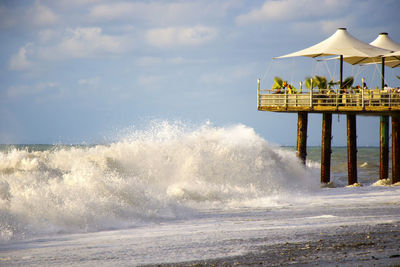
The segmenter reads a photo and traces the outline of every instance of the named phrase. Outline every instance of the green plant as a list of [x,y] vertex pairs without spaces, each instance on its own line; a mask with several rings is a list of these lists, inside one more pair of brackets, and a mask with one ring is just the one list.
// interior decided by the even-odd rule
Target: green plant
[[328,89],[330,89],[334,86],[338,84],[338,82],[334,82],[333,79],[331,79],[328,84]]
[[306,88],[311,89],[315,88],[316,87],[316,83],[314,81],[312,77],[306,77],[305,82],[305,84]]
[[346,89],[351,87],[353,85],[354,79],[352,76],[347,77],[343,82],[342,85],[342,89]]
[[322,89],[327,89],[327,80],[326,78],[322,76],[317,76],[317,75],[315,76],[316,84],[317,88]]
[[282,89],[283,87],[283,80],[279,77],[274,77],[274,83],[272,87],[272,89]]

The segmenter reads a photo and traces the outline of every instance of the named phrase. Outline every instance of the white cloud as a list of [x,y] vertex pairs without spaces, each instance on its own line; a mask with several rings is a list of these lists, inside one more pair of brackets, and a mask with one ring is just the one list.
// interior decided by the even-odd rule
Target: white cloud
[[203,26],[196,26],[192,27],[176,27],[158,28],[150,30],[146,33],[146,39],[149,44],[159,47],[179,45],[198,45],[209,41],[215,38],[217,34],[217,30],[215,28]]
[[60,43],[53,47],[42,48],[41,53],[41,57],[48,59],[73,58],[87,58],[111,54],[117,54],[125,52],[129,49],[129,39],[125,36],[108,35],[103,33],[101,27],[79,27],[74,29],[67,29]]
[[241,0],[223,0],[215,1],[194,0],[190,1],[129,1],[109,2],[97,5],[91,8],[88,15],[92,20],[101,21],[107,20],[111,21],[116,20],[133,20],[156,25],[165,25],[195,23],[201,20],[208,20],[211,18],[218,18],[226,16],[228,10],[241,6],[242,4]]
[[39,39],[41,43],[46,43],[50,41],[55,40],[60,37],[60,36],[59,32],[51,29],[47,29],[39,31]]
[[160,86],[161,76],[155,75],[146,75],[144,76],[140,76],[138,80],[138,84],[145,87],[156,87]]
[[144,57],[140,57],[136,62],[137,65],[145,67],[159,65],[163,64],[172,65],[193,64],[199,64],[204,63],[207,61],[202,59],[201,60],[195,59],[188,59],[181,57],[164,57],[166,58],[160,57],[150,57],[146,56]]
[[227,68],[222,69],[217,72],[207,72],[200,76],[199,79],[202,82],[208,84],[224,84],[235,83],[241,80],[250,76],[254,73],[254,68],[255,66],[251,64],[247,64],[247,65],[236,66],[232,66]]
[[47,7],[43,5],[38,1],[36,1],[33,10],[33,22],[36,24],[41,26],[55,23],[58,19],[57,15],[50,9]]
[[100,81],[100,78],[97,76],[95,77],[83,79],[79,79],[78,82],[78,83],[80,86],[84,86],[97,87]]
[[90,9],[89,16],[96,19],[102,19],[111,20],[123,18],[131,15],[136,12],[134,11],[141,9],[146,4],[142,3],[136,3],[122,2],[118,2],[120,3],[116,3],[108,4],[98,5]]
[[236,22],[239,24],[245,24],[262,22],[272,20],[276,20],[289,21],[299,19],[308,19],[318,17],[322,17],[333,14],[339,11],[348,5],[348,1],[342,0],[277,0],[275,1],[266,1],[261,8],[256,9],[246,14],[241,15],[236,18]]
[[32,45],[30,42],[23,47],[21,47],[19,51],[14,55],[11,58],[9,64],[9,69],[11,70],[15,70],[19,71],[29,69],[33,64],[32,62],[27,59],[27,55],[31,53],[31,49],[30,49]]
[[7,93],[9,97],[17,97],[27,95],[35,95],[41,93],[45,91],[51,90],[55,91],[55,90],[58,86],[58,84],[53,82],[48,82],[44,83],[40,83],[35,85],[29,86],[28,85],[12,86],[7,89]]

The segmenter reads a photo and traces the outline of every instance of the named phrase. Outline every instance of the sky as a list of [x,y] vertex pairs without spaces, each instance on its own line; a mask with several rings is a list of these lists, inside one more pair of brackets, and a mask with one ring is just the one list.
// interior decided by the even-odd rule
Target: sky
[[[338,80],[338,65],[337,61],[321,62],[310,58],[272,59],[313,45],[329,37],[340,27],[344,27],[355,37],[368,43],[374,40],[380,32],[388,32],[390,38],[400,43],[400,28],[399,22],[400,2],[395,0],[218,0],[128,1],[80,0],[0,1],[0,144],[62,144],[103,143],[112,140],[122,132],[147,127],[151,121],[181,122],[190,125],[201,125],[208,123],[219,128],[243,123],[272,144],[296,145],[297,114],[288,114],[257,111],[257,78],[261,78],[261,88],[272,87],[274,76],[280,76],[296,85],[306,77],[317,74]],[[379,146],[379,117],[357,116],[358,144],[364,146]],[[352,66],[345,63],[344,76],[353,76],[357,85],[364,76],[370,88],[380,85],[380,66]],[[333,115],[333,146],[346,145],[346,117]],[[320,145],[322,116],[309,114],[308,145]],[[400,69],[386,68],[386,83],[392,86],[400,86],[400,82],[394,75],[400,75]]]

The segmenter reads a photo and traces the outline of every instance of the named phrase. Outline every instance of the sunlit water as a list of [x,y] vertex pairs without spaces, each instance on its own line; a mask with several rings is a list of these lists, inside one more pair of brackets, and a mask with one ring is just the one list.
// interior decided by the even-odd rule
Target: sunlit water
[[306,168],[296,158],[294,148],[271,145],[250,128],[242,125],[220,128],[208,124],[198,127],[189,127],[179,123],[155,122],[144,130],[133,131],[116,142],[105,145],[81,146],[8,146],[2,145],[0,155],[0,263],[41,265],[45,263],[62,264],[124,263],[139,264],[182,261],[236,255],[249,252],[259,236],[268,237],[262,241],[271,243],[310,238],[319,230],[357,224],[373,224],[399,221],[400,186],[375,186],[379,172],[378,148],[358,148],[358,177],[363,187],[347,188],[346,148],[334,148],[332,156],[332,180],[336,188],[321,188],[319,183],[320,167],[320,147],[309,148]]

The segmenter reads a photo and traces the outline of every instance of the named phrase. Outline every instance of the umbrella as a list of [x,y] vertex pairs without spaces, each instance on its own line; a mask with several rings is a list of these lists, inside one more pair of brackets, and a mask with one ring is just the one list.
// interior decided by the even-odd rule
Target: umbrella
[[346,28],[339,28],[335,33],[325,40],[317,44],[305,49],[292,53],[282,56],[276,58],[284,58],[302,56],[312,57],[313,58],[323,56],[327,56],[340,55],[340,82],[342,86],[343,62],[344,58],[354,60],[355,64],[363,61],[369,58],[374,57],[380,58],[382,56],[392,51],[373,46],[363,42],[359,40],[347,32]]

